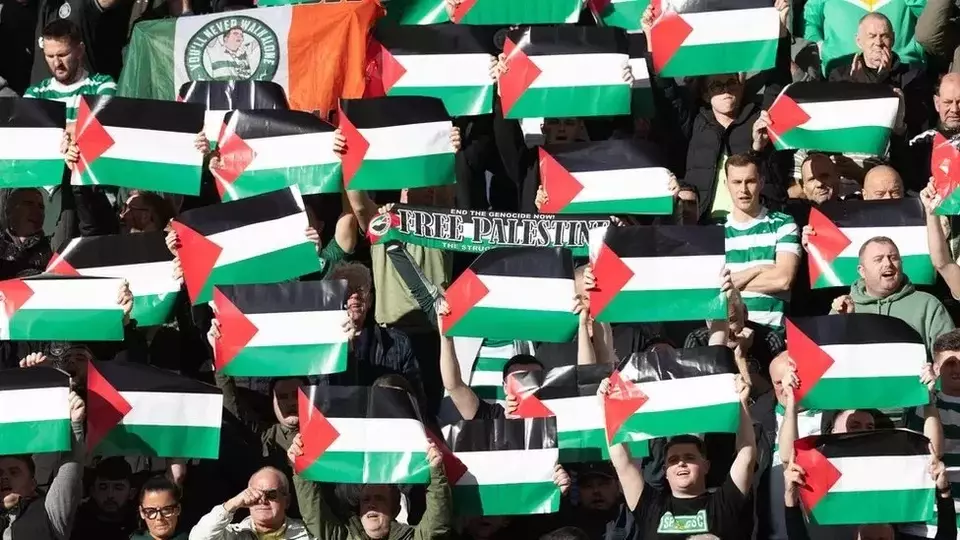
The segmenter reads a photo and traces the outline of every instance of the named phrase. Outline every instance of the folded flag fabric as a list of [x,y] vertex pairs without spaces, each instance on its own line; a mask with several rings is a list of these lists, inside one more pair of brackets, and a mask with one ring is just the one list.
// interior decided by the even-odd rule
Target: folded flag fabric
[[642,30],[640,23],[643,13],[649,4],[651,0],[587,0],[587,5],[598,22],[604,26],[617,27],[633,32],[638,32]]
[[7,188],[36,187],[59,185],[64,169],[64,157],[60,151],[65,125],[65,104],[55,101],[38,99],[0,98],[0,187]]
[[367,84],[364,97],[399,96],[427,96],[441,99],[450,116],[468,116],[492,113],[494,82],[490,74],[495,52],[493,40],[493,30],[489,27],[449,25],[409,26],[378,25],[367,49],[371,64],[370,80]]
[[134,301],[131,317],[141,327],[161,325],[168,321],[172,315],[181,286],[180,282],[174,278],[174,256],[166,246],[164,232],[157,232],[82,237],[73,239],[54,254],[46,269],[47,273],[66,276],[81,276],[124,279],[128,282]]
[[214,346],[214,362],[217,369],[226,375],[241,377],[281,377],[332,374],[345,371],[347,366],[348,343],[342,327],[347,317],[345,307],[347,288],[345,280],[331,281],[298,282],[258,285],[220,286],[215,289],[213,300],[221,336]]
[[955,215],[960,214],[960,194],[957,190],[960,185],[960,150],[953,139],[948,140],[938,132],[934,136],[930,167],[935,189],[941,200],[936,210],[937,215]]
[[602,142],[564,144],[539,148],[539,169],[540,181],[549,198],[539,209],[544,213],[601,214],[643,214],[668,215],[673,213],[673,196],[669,189],[672,173],[665,167],[657,149],[651,144],[637,144],[633,141],[611,140]]
[[144,364],[121,361],[91,361],[88,367],[87,398],[87,449],[95,455],[135,455],[157,457],[217,459],[219,455],[223,400],[221,392],[218,388],[175,373]]
[[795,363],[800,386],[795,394],[801,406],[808,409],[831,410],[907,407],[925,404],[929,401],[929,393],[918,377],[927,362],[926,346],[919,333],[899,318],[877,314],[847,314],[788,319],[786,329],[788,352]]
[[66,373],[57,369],[39,366],[27,369],[19,368],[0,370],[0,456],[66,451],[70,449],[72,436],[69,401],[70,381]]
[[654,118],[656,113],[647,58],[649,55],[647,37],[642,33],[627,33],[629,64],[634,81],[632,85],[631,114],[636,117],[647,118]]
[[404,25],[431,25],[450,21],[466,25],[562,24],[578,22],[583,0],[527,0],[523,2],[512,0],[467,0],[458,4],[451,17],[446,10],[446,0],[391,0],[386,19]]
[[812,521],[819,525],[830,525],[921,522],[931,518],[934,510],[934,483],[928,471],[930,465],[929,440],[921,434],[906,430],[877,430],[860,432],[806,437],[795,442],[796,462],[806,472],[806,486],[799,491],[801,500]]
[[[525,341],[503,340],[495,340],[480,338],[475,338],[483,340],[474,361],[470,363],[469,380],[463,370],[461,373],[479,398],[485,400],[496,401],[505,400],[505,393],[503,387],[503,369],[508,361],[517,354],[533,354],[533,342]],[[474,338],[455,338],[455,342],[462,340]]]
[[171,223],[181,243],[178,253],[181,259],[184,279],[191,301],[196,304],[211,300],[213,285],[275,283],[290,280],[319,270],[320,266],[315,244],[306,237],[305,233],[308,223],[302,200],[296,187],[286,189],[236,201],[194,209],[182,213]]
[[526,340],[549,342],[565,342],[573,339],[578,323],[578,316],[573,313],[575,292],[573,278],[573,260],[569,251],[562,248],[517,247],[492,249],[480,255],[447,290],[445,296],[451,312],[442,320],[442,332],[447,336],[484,337],[491,339]]
[[575,26],[565,26],[521,28],[508,32],[504,47],[508,71],[500,77],[499,90],[504,115],[508,118],[551,118],[624,115],[630,113],[631,85],[623,79],[625,68],[629,65],[628,44],[624,33],[621,29]]
[[3,311],[0,315],[0,340],[60,341],[119,341],[123,339],[123,310],[117,302],[119,291],[122,285],[122,279],[43,275],[29,278],[0,281],[0,295],[2,295]]
[[229,80],[225,81],[197,81],[184,83],[180,89],[176,99],[183,102],[199,104],[205,106],[204,130],[211,148],[215,150],[217,142],[224,127],[224,117],[231,110],[290,109],[283,88],[271,81],[236,81]]
[[79,150],[79,160],[73,171],[71,181],[73,185],[108,185],[189,195],[199,195],[203,155],[195,148],[195,138],[204,128],[204,109],[197,104],[123,98],[108,96],[83,96],[78,109],[76,139]]
[[447,478],[452,487],[455,516],[472,516],[528,515],[559,512],[560,491],[553,479],[554,469],[558,461],[557,424],[554,418],[520,419],[500,418],[464,421],[445,427],[443,433],[447,445],[454,455],[466,468],[460,478]]
[[610,378],[611,392],[604,400],[604,411],[607,437],[611,444],[694,433],[734,433],[738,429],[741,406],[734,382],[738,372],[729,349],[724,346],[711,346],[665,352],[656,350],[630,356]]
[[453,184],[455,180],[454,167],[455,152],[451,139],[453,125],[441,99],[417,96],[399,96],[340,101],[339,127],[346,141],[346,149],[342,157],[342,165],[344,188],[352,190],[391,190]]
[[697,76],[767,70],[774,66],[780,31],[779,13],[770,3],[763,0],[703,0],[694,2],[668,1],[661,6],[662,14],[651,27],[649,39],[653,65],[656,72],[665,77]]
[[925,212],[920,201],[912,198],[894,200],[864,201],[830,201],[810,210],[809,225],[817,233],[808,239],[808,262],[811,285],[814,289],[850,285],[858,279],[859,250],[866,241],[876,237],[886,237],[894,241],[900,251],[903,273],[915,284],[928,285],[934,283],[937,275],[930,258],[926,234],[926,221]]
[[301,387],[299,395],[300,432],[303,438],[303,454],[294,463],[295,470],[304,479],[323,482],[363,484],[392,484],[429,483],[430,473],[427,458],[428,439],[415,404],[410,395],[403,390],[383,387],[311,386]]
[[884,155],[890,135],[895,123],[900,101],[889,85],[869,83],[812,81],[794,83],[787,86],[768,110],[770,121],[768,132],[777,150],[802,149],[816,151]]
[[726,318],[726,299],[720,290],[720,275],[725,263],[725,246],[724,231],[719,227],[668,226],[644,226],[622,227],[610,226],[605,231],[597,230],[597,235],[604,234],[592,266],[597,285],[590,293],[590,310],[596,319],[605,322],[654,322]]

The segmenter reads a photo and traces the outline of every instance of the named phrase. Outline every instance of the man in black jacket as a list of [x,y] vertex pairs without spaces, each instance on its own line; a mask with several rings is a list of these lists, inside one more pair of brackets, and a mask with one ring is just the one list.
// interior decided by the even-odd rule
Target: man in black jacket
[[910,139],[907,154],[903,163],[897,163],[899,172],[904,176],[904,180],[909,189],[919,189],[926,185],[931,175],[930,165],[934,138],[938,133],[955,145],[960,145],[960,73],[948,73],[942,78],[934,93],[934,106],[938,115],[938,122],[936,128],[925,131]]

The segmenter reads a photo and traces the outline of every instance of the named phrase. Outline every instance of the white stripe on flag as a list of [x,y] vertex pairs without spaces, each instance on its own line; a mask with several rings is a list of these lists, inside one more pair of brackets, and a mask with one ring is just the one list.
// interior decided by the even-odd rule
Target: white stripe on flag
[[706,45],[716,45],[756,41],[777,41],[779,37],[780,26],[778,12],[773,7],[765,8],[687,13],[682,15],[683,20],[689,24],[693,30],[689,36],[683,41],[683,46]]
[[467,471],[455,485],[500,485],[546,483],[553,483],[553,474],[559,455],[558,448],[549,449],[455,452],[455,456],[467,466]]
[[369,148],[363,159],[367,160],[383,160],[451,153],[455,153],[451,140],[452,124],[448,121],[441,121],[376,128],[372,128],[360,130],[363,136],[369,142]]
[[119,393],[132,407],[131,411],[122,419],[121,424],[128,425],[181,426],[220,428],[222,416],[222,394],[129,391]]
[[[705,376],[640,383],[638,385],[640,389],[649,399],[635,414],[687,409],[733,403],[739,400],[734,387],[734,374],[718,374]],[[634,371],[631,364],[624,372],[625,379],[631,377],[630,371]]]
[[572,279],[542,278],[507,276],[477,275],[488,289],[488,294],[477,303],[475,307],[513,309],[533,311],[563,311],[572,312],[574,304],[575,289]]
[[870,344],[845,344],[821,345],[821,349],[832,357],[836,361],[824,374],[823,378],[867,378],[916,376],[919,384],[919,377],[921,370],[926,363],[926,349],[923,343],[874,343]]
[[105,126],[106,131],[114,139],[114,144],[104,152],[103,157],[136,161],[169,164],[194,165],[199,167],[202,163],[203,158],[194,145],[196,134],[192,133],[170,132],[118,127],[112,126]]
[[68,402],[69,387],[54,387],[52,388],[43,388],[8,390],[0,391],[0,428],[3,423],[26,422],[68,419],[70,408]]
[[214,142],[218,141],[224,122],[224,118],[228,111],[220,111],[206,110],[204,117],[204,132],[209,142]]
[[629,59],[626,54],[612,53],[601,53],[597,54],[572,54],[535,56],[529,57],[539,68],[542,72],[529,88],[578,87],[621,85],[628,85],[623,79],[624,66],[628,64]]
[[293,345],[303,345],[333,343],[341,343],[345,341],[342,325],[346,318],[346,311],[331,311],[267,313],[246,314],[247,318],[258,328],[258,332],[248,344],[247,347],[259,347]]
[[166,261],[108,267],[81,268],[77,270],[82,276],[123,278],[128,281],[131,291],[136,296],[141,296],[157,294],[173,293],[180,292],[181,284],[173,278],[173,261]]
[[306,213],[301,212],[274,220],[256,223],[212,235],[208,238],[223,249],[216,263],[215,267],[221,267],[231,263],[245,260],[295,246],[308,241],[304,233],[308,223]]
[[447,54],[413,55],[397,55],[393,57],[406,69],[406,73],[398,80],[394,87],[479,87],[490,86],[494,83],[490,77],[490,71],[492,55],[482,54]]
[[847,492],[882,491],[921,489],[933,489],[934,483],[927,472],[930,461],[930,455],[913,455],[909,456],[862,456],[838,458],[829,458],[830,463],[842,473],[839,480],[829,491],[830,493]]
[[121,309],[117,302],[118,293],[122,283],[122,279],[66,279],[24,280],[33,291],[33,295],[24,303],[21,309],[38,310],[44,309],[55,310],[86,309]]
[[845,257],[857,258],[861,247],[867,240],[879,236],[885,236],[894,241],[898,248],[901,256],[922,255],[929,254],[925,225],[918,226],[874,227],[845,227],[840,230],[850,239],[851,243],[840,253],[839,257]]
[[641,199],[660,197],[671,197],[669,186],[671,175],[667,169],[655,167],[647,168],[623,169],[603,171],[580,172],[572,173],[573,177],[582,184],[584,189],[574,197],[573,202],[614,201],[618,200]]
[[725,254],[716,255],[622,258],[623,263],[635,274],[624,286],[623,291],[674,290],[720,288],[720,272],[725,263]]
[[469,382],[471,387],[498,387],[503,385],[503,378],[502,371],[474,371]]
[[866,127],[871,126],[888,128],[893,125],[899,106],[899,99],[895,98],[880,98],[860,100],[848,100],[828,102],[805,102],[797,104],[811,117],[809,121],[799,127],[806,130],[822,131],[855,127]]
[[333,443],[327,451],[352,452],[426,452],[428,442],[421,423],[413,419],[353,418],[327,418],[340,435]]
[[255,157],[246,170],[250,171],[278,169],[323,164],[339,163],[339,158],[333,151],[334,132],[328,132],[260,138],[243,139],[255,153]]
[[631,58],[629,61],[629,65],[631,69],[631,73],[634,79],[632,88],[651,88],[649,69],[645,58]]
[[13,159],[20,160],[56,159],[64,157],[58,151],[62,140],[64,130],[60,128],[0,128],[0,160],[9,160]]
[[569,432],[601,429],[605,428],[603,409],[596,395],[544,400],[543,404],[557,416],[557,432]]

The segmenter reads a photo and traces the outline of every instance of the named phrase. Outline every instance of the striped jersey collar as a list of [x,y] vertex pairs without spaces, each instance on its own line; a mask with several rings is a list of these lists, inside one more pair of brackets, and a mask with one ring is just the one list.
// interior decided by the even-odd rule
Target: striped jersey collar
[[738,230],[747,230],[767,219],[768,209],[761,205],[759,214],[755,217],[743,222],[738,222],[733,219],[733,212],[730,213],[726,221],[726,225]]
[[63,93],[67,93],[76,90],[89,82],[89,73],[84,68],[80,68],[75,82],[68,85],[59,82],[53,76],[47,79],[48,83],[46,87],[55,91]]

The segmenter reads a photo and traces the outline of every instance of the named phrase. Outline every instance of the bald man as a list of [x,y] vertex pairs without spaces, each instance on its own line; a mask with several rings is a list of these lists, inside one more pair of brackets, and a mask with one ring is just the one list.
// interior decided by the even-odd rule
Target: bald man
[[925,187],[931,175],[930,164],[934,138],[938,133],[956,145],[960,145],[960,74],[950,73],[942,78],[934,93],[932,102],[938,118],[936,128],[925,131],[909,140],[908,146],[897,159],[897,169],[904,172],[906,176],[904,179],[907,189],[918,192]]
[[903,182],[898,172],[892,167],[885,165],[879,165],[870,169],[867,173],[864,179],[862,192],[863,200],[877,200],[902,199],[904,191]]
[[839,197],[840,176],[834,163],[826,154],[812,153],[806,157],[801,165],[801,174],[800,185],[805,199],[816,205],[820,205],[830,200],[835,200]]

